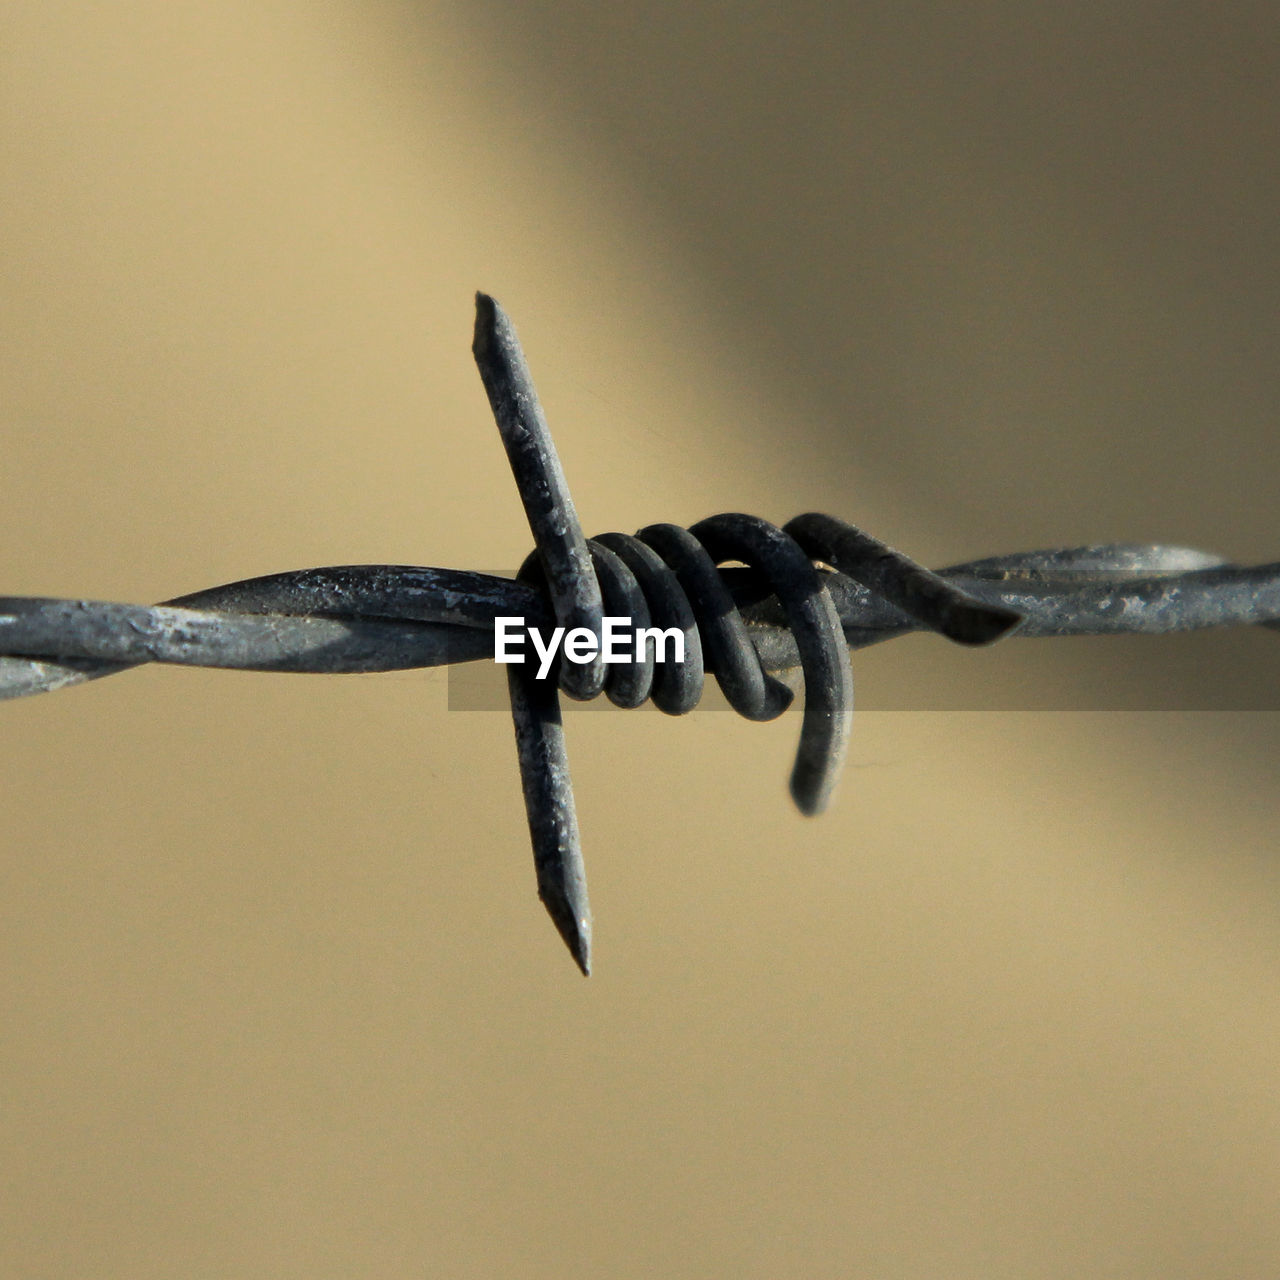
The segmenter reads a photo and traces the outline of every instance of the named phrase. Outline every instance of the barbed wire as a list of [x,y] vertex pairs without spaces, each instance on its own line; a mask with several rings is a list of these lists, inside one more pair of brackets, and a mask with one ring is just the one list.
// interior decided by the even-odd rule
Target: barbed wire
[[667,714],[687,714],[698,705],[706,672],[714,675],[731,706],[749,719],[767,720],[785,712],[794,695],[777,674],[801,668],[805,710],[790,790],[803,813],[824,810],[844,763],[854,694],[847,652],[921,629],[964,645],[987,644],[1009,635],[1028,637],[1170,632],[1231,625],[1280,626],[1280,563],[1241,568],[1209,553],[1174,546],[1119,544],[1025,552],[967,562],[933,572],[845,522],[822,514],[801,515],[781,528],[742,513],[713,516],[686,529],[666,524],[585,539],[513,324],[492,298],[478,293],[474,353],[537,547],[514,579],[464,570],[388,565],[339,566],[273,574],[185,595],[155,606],[32,597],[0,597],[0,699],[28,697],[151,662],[263,671],[361,673],[428,667],[492,658],[498,618],[520,618],[529,627],[579,629],[599,641],[606,617],[629,619],[629,629],[675,630],[684,644],[684,661],[662,661],[642,646],[628,662],[605,664],[598,649],[587,661],[557,661],[543,679],[528,664],[508,664],[508,685],[539,895],[583,973],[590,972],[591,918],[558,695],[587,700],[603,693],[622,708],[652,701]]

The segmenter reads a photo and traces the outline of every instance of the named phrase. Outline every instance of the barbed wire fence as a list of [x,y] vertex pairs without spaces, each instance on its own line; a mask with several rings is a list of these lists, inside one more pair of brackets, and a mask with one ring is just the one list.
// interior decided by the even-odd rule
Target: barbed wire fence
[[[590,970],[591,918],[558,695],[586,701],[603,693],[618,707],[637,707],[649,700],[672,716],[696,709],[707,673],[713,674],[731,707],[750,720],[781,716],[794,697],[778,674],[800,668],[804,709],[790,791],[803,813],[823,811],[843,767],[852,719],[853,689],[849,652],[921,629],[963,645],[983,645],[1003,638],[1162,633],[1248,624],[1280,629],[1280,562],[1245,568],[1208,553],[1175,546],[1117,544],[1033,551],[981,559],[931,571],[840,519],[812,512],[778,527],[744,513],[713,516],[690,527],[654,524],[636,533],[585,539],[513,324],[493,298],[478,293],[473,350],[533,534],[535,548],[514,579],[465,570],[389,565],[338,566],[274,574],[197,592],[153,606],[33,597],[0,597],[0,699],[24,697],[111,675],[146,662],[275,672],[368,673],[492,659],[498,618],[518,618],[529,627],[595,638],[584,661],[556,661],[543,679],[526,662],[507,665],[508,688],[539,894],[582,972]],[[684,660],[661,660],[653,645],[633,646],[628,661],[605,663],[600,644],[605,618],[626,619],[630,635],[651,629],[680,635]]]

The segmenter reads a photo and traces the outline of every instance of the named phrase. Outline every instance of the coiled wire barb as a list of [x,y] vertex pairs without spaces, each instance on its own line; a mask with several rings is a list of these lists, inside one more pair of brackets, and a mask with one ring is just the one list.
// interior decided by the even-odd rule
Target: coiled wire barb
[[[667,714],[686,714],[698,705],[706,672],[714,674],[730,705],[749,720],[768,720],[786,711],[793,693],[775,674],[799,666],[805,686],[804,712],[790,791],[802,812],[816,814],[826,807],[844,761],[854,703],[848,651],[921,628],[966,645],[986,644],[1014,631],[1024,637],[1184,630],[1223,625],[1280,626],[1280,563],[1242,569],[1206,553],[1176,547],[1117,545],[1029,552],[975,561],[932,572],[843,521],[819,513],[800,516],[780,528],[747,514],[718,514],[685,529],[669,524],[585,539],[511,320],[491,297],[478,293],[473,350],[534,536],[535,549],[514,580],[460,570],[384,565],[319,568],[244,580],[148,607],[79,600],[0,597],[0,699],[21,697],[108,675],[145,662],[275,671],[350,673],[423,667],[490,657],[498,618],[519,617],[531,627],[586,631],[595,641],[594,658],[559,663],[541,680],[530,663],[508,665],[509,692],[540,896],[583,973],[590,968],[591,920],[560,712],[559,690],[580,701],[605,694],[621,708],[652,702]],[[660,661],[644,646],[606,672],[599,646],[606,617],[627,619],[631,629],[676,630],[684,641],[684,661]]]

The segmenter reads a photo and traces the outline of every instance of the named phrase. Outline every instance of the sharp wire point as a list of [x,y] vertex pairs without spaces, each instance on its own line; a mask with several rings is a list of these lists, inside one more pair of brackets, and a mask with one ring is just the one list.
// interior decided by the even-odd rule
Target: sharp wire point
[[[585,700],[604,692],[621,708],[652,702],[666,714],[683,715],[697,707],[706,674],[713,673],[731,706],[749,720],[781,715],[793,696],[775,674],[799,666],[804,678],[804,714],[790,789],[800,810],[814,815],[827,806],[843,767],[854,708],[849,651],[917,630],[929,630],[965,646],[1006,638],[1168,632],[1229,625],[1280,627],[1280,563],[1241,568],[1209,553],[1168,546],[1121,544],[1013,553],[930,571],[848,523],[816,512],[797,517],[781,528],[743,513],[712,516],[686,529],[667,524],[586,540],[513,324],[493,297],[478,291],[472,348],[536,547],[515,579],[457,570],[390,565],[340,566],[269,575],[187,595],[152,607],[81,600],[0,597],[0,700],[28,696],[117,673],[146,662],[267,671],[353,673],[435,666],[493,656],[497,618],[520,616],[531,626],[581,629],[597,642],[596,658],[559,662],[540,680],[529,663],[508,666],[509,695],[539,896],[582,973],[591,973],[592,923],[558,693]],[[643,628],[672,629],[684,643],[683,663],[638,646],[629,662],[604,665],[598,655],[607,605],[608,617],[629,617],[633,637]]]

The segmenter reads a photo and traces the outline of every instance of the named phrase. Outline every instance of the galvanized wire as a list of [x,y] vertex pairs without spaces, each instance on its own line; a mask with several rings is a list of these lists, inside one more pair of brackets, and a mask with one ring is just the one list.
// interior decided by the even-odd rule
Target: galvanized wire
[[585,540],[512,323],[495,301],[479,294],[474,350],[537,547],[516,580],[463,570],[386,565],[339,566],[268,575],[198,592],[154,606],[26,597],[0,597],[0,699],[23,697],[114,674],[146,662],[238,669],[336,674],[399,670],[486,659],[494,654],[495,619],[520,616],[533,628],[579,627],[598,635],[606,612],[679,629],[688,643],[684,664],[642,661],[607,670],[602,662],[560,662],[545,681],[528,664],[508,667],[511,702],[540,895],[581,969],[589,971],[591,923],[556,686],[579,700],[605,693],[621,707],[648,699],[670,714],[685,714],[699,703],[704,670],[716,677],[732,706],[750,719],[769,719],[785,710],[793,694],[773,676],[796,666],[804,671],[805,714],[791,791],[805,813],[825,808],[842,765],[852,711],[852,679],[846,652],[917,630],[930,630],[960,644],[984,644],[1000,638],[1171,632],[1234,625],[1280,626],[1280,563],[1242,568],[1208,553],[1173,546],[1121,544],[1013,553],[930,571],[845,522],[820,514],[801,515],[780,529],[747,515],[712,516],[687,530],[660,524],[630,535]]

